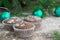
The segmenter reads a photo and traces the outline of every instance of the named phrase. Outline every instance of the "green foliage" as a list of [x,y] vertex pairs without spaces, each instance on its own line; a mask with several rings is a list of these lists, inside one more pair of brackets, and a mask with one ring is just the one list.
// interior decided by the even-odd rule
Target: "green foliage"
[[21,10],[21,6],[18,0],[12,0],[12,6],[13,6],[15,11],[20,12]]
[[0,8],[3,4],[4,6],[5,7],[9,9],[11,13],[16,13],[14,12],[19,13],[20,13],[22,9],[18,0],[12,0],[12,2],[9,1],[11,0],[0,0]]
[[20,13],[21,13],[22,9],[20,4],[18,0],[12,0],[12,5],[13,9],[11,11],[13,15],[13,13],[17,15]]
[[6,8],[10,9],[12,5],[13,4],[8,1],[10,0],[3,0],[3,4]]
[[48,16],[44,11],[42,18],[43,16],[43,18]]
[[2,0],[0,0],[0,7],[2,4]]
[[16,13],[12,14],[12,16],[23,17],[27,17],[29,15],[27,14],[21,14],[23,13],[19,14]]
[[[60,1],[58,0],[32,0],[34,1],[30,0],[23,0],[23,4],[24,3],[28,6],[22,9],[24,10],[27,11],[25,10],[34,11],[36,9],[46,9],[47,10],[48,9],[47,13],[49,13],[49,15],[53,15],[53,8],[55,8],[59,6],[60,6],[60,4],[56,3]],[[45,12],[45,11],[44,10],[44,12]],[[45,14],[44,13],[44,15],[45,15]]]
[[[21,13],[23,10],[28,11],[34,11],[36,9],[48,9],[49,15],[51,13],[53,15],[52,13],[53,9],[51,8],[59,7],[60,5],[58,2],[60,2],[60,0],[22,0],[22,3],[28,5],[24,8],[22,8],[20,3],[19,0],[12,0],[12,2],[8,2],[11,0],[0,0],[0,8],[2,4],[9,9],[12,14],[13,12],[15,16],[17,13]],[[51,10],[50,11],[50,9],[51,9]],[[44,13],[44,15],[45,15],[45,14]]]
[[29,15],[27,14],[21,14],[18,16],[23,17],[27,17]]
[[54,40],[60,40],[60,33],[56,31],[53,33]]
[[9,9],[11,8],[12,5],[13,4],[8,1],[10,0],[0,0],[0,8],[3,4],[3,6]]

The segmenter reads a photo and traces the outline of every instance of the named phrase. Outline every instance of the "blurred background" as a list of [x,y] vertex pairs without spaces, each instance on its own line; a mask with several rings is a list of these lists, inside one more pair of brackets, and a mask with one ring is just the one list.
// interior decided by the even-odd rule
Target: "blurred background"
[[43,12],[45,16],[49,14],[49,15],[53,15],[54,10],[56,7],[60,7],[60,0],[0,0],[0,7],[5,7],[9,9],[12,15],[19,15],[20,17],[20,14],[24,13],[28,13],[28,14],[32,13],[35,9],[41,9]]

